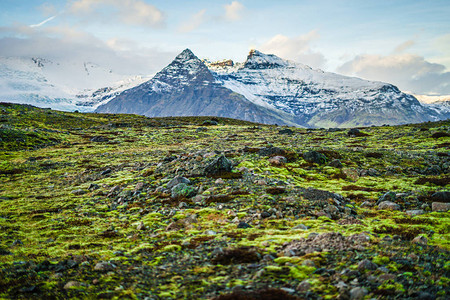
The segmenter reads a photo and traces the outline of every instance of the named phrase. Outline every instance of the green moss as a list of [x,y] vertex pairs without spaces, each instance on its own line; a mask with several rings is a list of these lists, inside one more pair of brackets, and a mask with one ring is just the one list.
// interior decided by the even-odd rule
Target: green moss
[[180,245],[176,245],[172,244],[174,245],[169,245],[165,246],[162,250],[164,252],[173,252],[180,251],[182,247]]
[[305,279],[309,277],[316,269],[315,267],[299,265],[300,266],[291,266],[290,269],[290,276],[300,281]]
[[396,282],[392,280],[389,280],[385,281],[377,288],[378,290],[393,291],[397,293],[401,293],[405,292],[404,286],[400,283]]
[[377,263],[375,264],[382,266],[380,265],[385,265],[389,263],[390,260],[389,257],[383,256],[377,256],[372,259],[372,262]]

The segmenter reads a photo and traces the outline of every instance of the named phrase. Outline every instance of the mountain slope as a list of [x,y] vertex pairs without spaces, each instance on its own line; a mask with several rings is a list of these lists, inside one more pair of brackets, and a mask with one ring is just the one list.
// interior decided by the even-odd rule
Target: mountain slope
[[190,50],[186,49],[176,57],[174,61],[157,74],[150,80],[136,87],[119,94],[111,101],[97,108],[95,112],[108,113],[129,113],[145,115],[151,117],[178,116],[216,116],[234,118],[250,121],[264,123],[295,125],[292,121],[293,117],[283,112],[259,106],[249,101],[243,96],[215,82],[214,77],[203,62],[196,57]]
[[297,123],[304,126],[313,127],[345,127],[392,124],[415,123],[440,119],[440,114],[421,105],[413,96],[402,93],[398,88],[390,84],[365,80],[312,69],[305,65],[285,60],[273,55],[267,55],[252,49],[245,63],[224,65],[208,64],[216,80],[226,87],[245,96],[249,100],[257,104],[275,108],[294,115]]

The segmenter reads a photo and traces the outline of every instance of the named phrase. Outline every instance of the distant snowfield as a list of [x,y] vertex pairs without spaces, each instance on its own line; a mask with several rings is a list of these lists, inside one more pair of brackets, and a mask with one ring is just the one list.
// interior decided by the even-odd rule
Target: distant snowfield
[[147,81],[152,76],[133,76],[117,74],[111,70],[91,62],[73,61],[63,61],[59,62],[50,60],[44,58],[0,57],[0,101],[28,104],[40,107],[49,107],[60,110],[69,111],[79,110],[85,112],[92,111],[101,104],[109,101],[118,93]]

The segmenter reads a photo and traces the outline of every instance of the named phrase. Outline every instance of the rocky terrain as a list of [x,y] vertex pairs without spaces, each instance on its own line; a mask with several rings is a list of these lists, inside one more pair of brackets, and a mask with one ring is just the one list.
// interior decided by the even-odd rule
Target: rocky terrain
[[0,109],[0,299],[100,298],[174,299],[448,299],[450,271],[450,209],[449,174],[450,121],[432,122],[411,125],[368,127],[345,129],[309,129],[259,124],[225,118],[195,117],[150,118],[134,115],[67,113],[21,105],[2,103]]

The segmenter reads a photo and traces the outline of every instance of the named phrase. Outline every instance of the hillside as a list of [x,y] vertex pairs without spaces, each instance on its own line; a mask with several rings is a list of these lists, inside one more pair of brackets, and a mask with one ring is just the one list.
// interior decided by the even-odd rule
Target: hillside
[[21,105],[0,103],[0,298],[50,299],[54,298],[221,299],[283,299],[363,298],[430,299],[448,299],[450,232],[449,175],[450,120],[398,126],[363,127],[358,129],[309,129],[269,125],[216,117],[183,117],[149,118],[137,115],[93,114],[62,112]]

